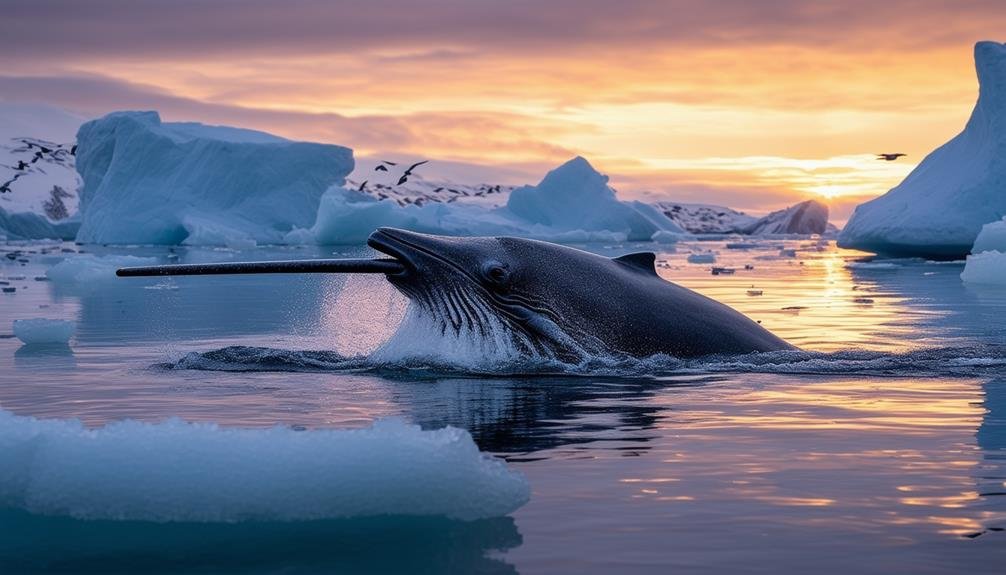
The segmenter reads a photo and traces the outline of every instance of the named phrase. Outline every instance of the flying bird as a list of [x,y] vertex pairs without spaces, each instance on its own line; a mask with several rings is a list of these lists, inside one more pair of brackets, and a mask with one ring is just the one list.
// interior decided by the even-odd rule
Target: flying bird
[[894,161],[901,157],[907,156],[903,153],[882,153],[877,155],[877,160]]
[[377,171],[383,171],[387,172],[388,170],[388,168],[386,166],[382,165],[377,165],[374,170]]
[[360,185],[358,189],[358,191],[365,191],[366,186],[369,180],[364,180]]
[[409,176],[412,175],[413,170],[418,167],[429,162],[429,160],[425,160],[413,164],[406,169],[403,173],[398,182],[397,185],[401,185],[407,181]]

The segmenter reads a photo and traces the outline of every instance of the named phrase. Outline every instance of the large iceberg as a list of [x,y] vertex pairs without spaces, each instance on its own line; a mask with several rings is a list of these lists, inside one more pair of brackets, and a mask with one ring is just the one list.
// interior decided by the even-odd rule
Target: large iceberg
[[76,420],[40,420],[0,410],[0,508],[22,509],[37,514],[97,519],[179,522],[292,521],[388,515],[444,516],[465,521],[507,515],[526,503],[531,493],[526,479],[503,462],[481,453],[468,432],[452,427],[426,431],[398,420],[383,420],[366,429],[348,430],[242,429],[173,420],[153,424],[134,421],[120,421],[97,429],[88,429]]
[[505,207],[517,218],[559,232],[584,231],[588,233],[602,231],[624,234],[629,241],[647,241],[658,231],[682,232],[682,230],[651,205],[636,201],[630,202],[618,200],[614,190],[608,186],[608,177],[599,173],[583,157],[576,157],[548,173],[537,186],[525,186],[513,190]]
[[156,112],[119,112],[82,125],[77,136],[77,168],[84,182],[80,195],[82,222],[76,241],[84,243],[153,244],[207,243],[245,246],[254,243],[280,243],[292,229],[310,227],[316,217],[321,196],[331,185],[342,185],[354,164],[351,150],[340,146],[289,141],[263,132],[193,123],[163,123]]
[[977,103],[963,131],[927,156],[902,183],[882,196],[859,206],[838,238],[839,245],[894,256],[917,256],[939,258],[960,258],[970,251],[982,225],[1006,215],[1006,45],[993,42],[978,42],[974,51],[980,89]]
[[495,206],[474,202],[436,201],[435,195],[427,194],[424,202],[404,201],[403,197],[374,197],[374,191],[349,190],[337,185],[327,191],[322,199],[315,223],[310,229],[298,229],[287,235],[286,242],[293,243],[346,244],[361,243],[378,226],[392,226],[427,233],[467,236],[476,235],[511,235],[571,243],[593,241],[649,240],[659,232],[665,232],[662,237],[683,231],[653,206],[639,202],[621,201],[607,184],[608,178],[598,172],[583,158],[577,157],[549,172],[538,185],[516,188],[510,194],[505,205]]

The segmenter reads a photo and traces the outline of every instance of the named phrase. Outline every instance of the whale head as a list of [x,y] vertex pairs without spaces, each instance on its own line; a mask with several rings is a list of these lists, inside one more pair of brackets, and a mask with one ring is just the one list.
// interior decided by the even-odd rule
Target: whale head
[[570,361],[608,350],[588,320],[591,313],[605,313],[597,307],[602,301],[585,294],[594,282],[604,280],[590,274],[598,261],[609,262],[613,260],[556,244],[512,237],[453,237],[429,235],[391,228],[380,228],[369,237],[368,244],[402,263],[402,270],[387,274],[389,282],[432,318],[441,331],[463,336],[498,339],[502,336],[521,353]]

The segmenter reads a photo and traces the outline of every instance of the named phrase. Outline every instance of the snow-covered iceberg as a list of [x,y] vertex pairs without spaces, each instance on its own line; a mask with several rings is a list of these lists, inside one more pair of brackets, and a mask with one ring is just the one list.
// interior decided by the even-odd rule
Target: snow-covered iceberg
[[979,97],[971,116],[962,132],[927,156],[899,185],[880,197],[859,206],[837,240],[840,246],[895,256],[918,256],[936,258],[958,258],[968,254],[983,224],[1006,216],[1006,45],[993,42],[978,42],[974,50],[979,86]]
[[465,236],[480,235],[511,235],[571,243],[593,241],[650,240],[657,232],[667,232],[660,237],[666,241],[669,234],[683,231],[652,205],[618,200],[614,190],[607,185],[608,177],[597,172],[584,158],[577,157],[549,172],[538,185],[516,188],[510,193],[505,205],[494,206],[476,202],[437,201],[436,195],[426,194],[424,202],[404,201],[403,197],[374,197],[380,190],[358,191],[336,186],[328,190],[322,199],[314,225],[309,229],[296,229],[285,238],[288,243],[349,244],[363,242],[374,229],[381,226],[392,226],[427,233]]
[[341,185],[353,168],[352,150],[340,146],[289,141],[263,132],[193,123],[163,123],[156,112],[119,112],[82,125],[77,136],[77,168],[83,180],[80,196],[82,223],[76,240],[83,243],[153,244],[218,243],[244,246],[259,243],[280,243],[292,229],[310,227],[316,217],[321,196],[331,185]]
[[536,224],[559,233],[579,231],[592,232],[610,232],[622,234],[630,241],[647,241],[658,231],[682,232],[682,230],[651,205],[636,201],[630,202],[618,200],[615,192],[608,184],[608,177],[599,173],[583,157],[576,157],[548,173],[538,185],[521,187],[511,191],[506,208],[516,217],[532,225]]
[[75,133],[84,119],[56,108],[29,104],[1,103],[0,108],[0,240],[61,239],[73,239],[79,227],[78,210],[78,190],[81,181],[74,167],[73,142]]
[[97,429],[87,429],[77,420],[41,420],[0,411],[0,508],[22,509],[38,514],[80,518],[172,522],[290,521],[389,515],[441,516],[469,520],[507,515],[526,503],[531,493],[526,479],[501,461],[481,453],[467,431],[451,427],[427,431],[398,420],[383,420],[366,429],[297,431],[291,428],[245,429],[170,420],[154,424],[131,421],[116,422]]

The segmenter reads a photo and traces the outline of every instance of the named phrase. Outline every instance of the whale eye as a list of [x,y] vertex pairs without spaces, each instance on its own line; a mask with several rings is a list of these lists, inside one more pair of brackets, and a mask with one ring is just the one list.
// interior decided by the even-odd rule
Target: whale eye
[[491,261],[484,264],[482,272],[484,276],[489,282],[498,286],[505,283],[509,276],[509,271],[506,266],[499,262],[495,261]]

